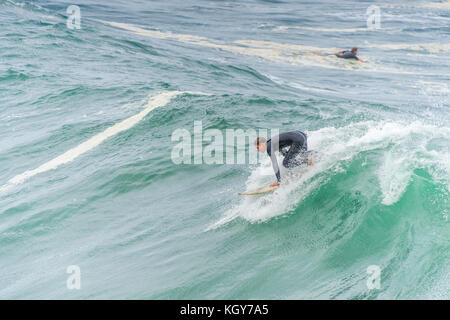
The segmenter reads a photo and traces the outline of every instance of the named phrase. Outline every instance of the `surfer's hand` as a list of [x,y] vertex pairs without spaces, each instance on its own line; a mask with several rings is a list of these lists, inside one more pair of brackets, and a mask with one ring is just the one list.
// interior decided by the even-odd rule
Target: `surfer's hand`
[[280,184],[280,182],[276,182],[270,185],[270,187],[273,187],[281,185]]

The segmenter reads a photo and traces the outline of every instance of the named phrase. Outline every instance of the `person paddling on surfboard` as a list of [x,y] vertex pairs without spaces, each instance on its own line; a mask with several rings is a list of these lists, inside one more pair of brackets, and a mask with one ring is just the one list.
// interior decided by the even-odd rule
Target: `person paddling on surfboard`
[[280,172],[275,154],[278,150],[284,157],[283,166],[287,168],[292,168],[305,163],[312,166],[312,158],[308,158],[307,143],[307,138],[306,134],[300,131],[292,131],[288,132],[282,133],[267,140],[263,137],[258,137],[255,141],[255,145],[258,151],[262,153],[267,152],[267,153],[271,159],[273,168],[278,181],[270,185],[272,187],[278,186],[281,181],[281,177]]
[[341,50],[334,54],[339,58],[348,59],[354,59],[360,62],[364,62],[363,60],[357,57],[358,52],[358,48],[354,47],[349,51],[347,50]]
[[365,61],[364,61],[358,57],[357,56],[358,52],[358,48],[354,47],[350,49],[352,50],[339,50],[338,52],[334,53],[325,53],[314,51],[307,51],[310,53],[322,56],[331,56],[333,55],[339,58],[346,59],[354,59],[360,62],[367,62]]

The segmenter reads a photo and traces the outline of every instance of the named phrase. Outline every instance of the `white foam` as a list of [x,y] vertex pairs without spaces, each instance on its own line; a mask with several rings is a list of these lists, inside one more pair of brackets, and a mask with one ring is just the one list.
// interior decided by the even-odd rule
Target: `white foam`
[[[234,41],[235,45],[225,44],[215,40],[188,34],[176,34],[169,32],[165,32],[154,30],[150,30],[127,24],[107,21],[98,20],[102,23],[133,32],[137,34],[160,39],[168,39],[190,44],[222,50],[238,54],[258,57],[269,61],[294,65],[301,65],[333,69],[357,71],[364,71],[388,73],[411,74],[416,74],[416,72],[398,69],[377,64],[371,60],[365,63],[352,63],[336,57],[332,53],[338,51],[338,48],[322,48],[297,44],[282,43],[254,40],[240,40]],[[313,51],[322,52],[328,52],[330,55],[317,54]],[[440,44],[436,44],[436,48],[443,48]],[[388,48],[397,45],[384,45]],[[404,44],[396,44],[400,47]],[[433,45],[430,44],[430,51]],[[382,45],[371,45],[374,46],[384,46]],[[425,74],[421,71],[420,74]]]
[[17,2],[10,0],[6,0],[7,2],[15,6],[22,7],[26,6],[25,5],[25,3],[21,2]]
[[403,50],[424,51],[433,53],[446,52],[450,51],[450,43],[418,43],[414,44],[400,43],[395,43],[393,44],[368,44],[367,47],[372,47],[390,50]]
[[289,82],[284,80],[280,78],[267,73],[261,73],[272,81],[280,85],[287,86],[288,86],[306,91],[313,92],[328,93],[331,91],[329,90],[328,90],[307,86],[303,84],[295,82]]
[[450,10],[450,1],[447,1],[443,2],[435,2],[423,3],[422,6],[425,7],[439,9]]
[[290,29],[306,30],[313,31],[325,32],[342,33],[347,33],[362,32],[373,31],[373,30],[366,27],[362,28],[323,28],[317,27],[297,26],[279,26],[274,29],[276,31],[284,31]]
[[137,34],[147,36],[154,38],[175,40],[180,42],[213,48],[219,49],[235,53],[258,56],[264,58],[280,56],[282,52],[278,50],[269,49],[249,48],[239,46],[227,45],[211,39],[187,34],[176,34],[169,32],[165,32],[150,30],[127,24],[107,21],[100,21],[109,25],[126,30],[131,31]]
[[418,80],[420,81],[417,81],[418,86],[412,86],[416,88],[418,87],[423,90],[425,94],[430,95],[446,95],[450,94],[450,85],[444,82],[437,82]]
[[248,46],[279,49],[285,51],[322,51],[337,52],[339,49],[335,47],[329,47],[329,48],[310,46],[302,45],[298,44],[280,43],[270,41],[252,40],[237,40],[233,42],[239,44]]
[[26,171],[10,179],[4,186],[0,187],[0,192],[8,190],[12,186],[21,184],[35,175],[55,169],[62,165],[72,161],[83,154],[93,149],[107,139],[133,127],[145,117],[150,112],[156,108],[163,106],[170,102],[171,99],[179,94],[186,93],[198,94],[198,93],[174,91],[168,91],[149,98],[147,105],[144,110],[135,115],[128,118],[116,124],[86,141],[55,158],[47,162],[35,169]]
[[[424,124],[420,122],[406,123],[379,121],[365,121],[338,128],[328,127],[314,131],[308,132],[308,142],[309,148],[318,152],[320,157],[313,166],[306,168],[299,168],[295,170],[288,184],[284,184],[274,192],[263,196],[250,196],[238,198],[238,202],[224,213],[223,217],[210,226],[207,230],[214,229],[237,218],[242,218],[252,223],[262,221],[285,214],[295,207],[315,189],[324,183],[335,174],[345,171],[341,165],[364,151],[386,148],[387,152],[377,173],[380,185],[381,197],[380,202],[386,205],[391,205],[397,202],[401,197],[409,183],[413,168],[420,166],[429,168],[435,166],[441,169],[433,171],[434,179],[448,182],[449,172],[449,153],[444,151],[438,152],[425,150],[426,142],[434,138],[445,139],[450,139],[450,129],[446,127],[440,127]],[[275,178],[268,158],[257,167],[252,170],[246,184],[246,191],[271,183]],[[422,160],[424,154],[428,154],[428,160]],[[286,172],[282,172],[283,181],[286,176]]]
[[384,162],[380,168],[378,177],[383,198],[381,203],[387,205],[391,205],[397,202],[405,190],[410,181],[412,172],[408,162],[408,158],[406,156],[398,155],[394,156],[390,151],[385,156]]
[[144,29],[139,27],[123,23],[107,21],[100,20],[100,22],[122,29],[131,31],[137,34],[148,36],[155,38],[164,39],[170,39],[188,43],[203,43],[209,40],[206,38],[193,35],[183,34],[174,34],[170,32],[164,32],[153,30]]

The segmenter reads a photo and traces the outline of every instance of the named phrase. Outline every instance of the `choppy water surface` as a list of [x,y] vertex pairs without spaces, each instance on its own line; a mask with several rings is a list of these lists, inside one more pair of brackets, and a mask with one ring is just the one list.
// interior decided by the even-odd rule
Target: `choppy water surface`
[[[377,2],[381,12],[381,30],[366,29],[368,2],[302,1],[78,1],[81,12],[81,29],[70,29],[66,26],[68,1],[0,1],[0,219],[0,298],[92,299],[117,298],[158,299],[320,299],[450,299],[449,174],[450,2],[411,1]],[[194,121],[202,121],[203,129],[256,129],[303,130],[309,134],[309,146],[321,156],[313,167],[296,171],[293,181],[267,196],[241,197],[236,193],[273,182],[269,158],[257,165],[175,164],[171,159],[173,131],[184,128],[193,133]],[[357,45],[364,64],[312,53],[330,53]],[[81,267],[81,290],[68,290],[66,268],[72,264]],[[374,264],[381,269],[380,289],[369,290],[367,268]]]

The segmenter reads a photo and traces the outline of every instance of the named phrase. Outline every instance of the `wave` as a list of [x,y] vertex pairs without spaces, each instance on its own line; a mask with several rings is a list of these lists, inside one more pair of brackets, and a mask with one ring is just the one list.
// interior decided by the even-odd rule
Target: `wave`
[[[11,7],[16,8],[20,10],[22,15],[26,13],[27,17],[38,19],[50,20],[52,21],[61,19],[62,15],[59,14],[55,15],[53,11],[47,9],[36,3],[32,2],[18,2],[11,0],[6,0],[3,2]],[[26,12],[33,13],[31,15]]]
[[308,46],[296,44],[291,44],[272,42],[268,41],[254,40],[238,40],[233,43],[249,46],[265,48],[272,48],[281,50],[286,51],[322,51],[335,52],[339,50],[338,48],[334,47],[325,48],[323,47]]
[[[200,46],[218,49],[238,54],[250,56],[255,56],[270,61],[278,63],[285,63],[293,65],[300,65],[343,70],[409,74],[417,74],[414,72],[406,71],[378,65],[373,62],[369,62],[362,64],[351,63],[335,57],[331,52],[336,52],[339,48],[326,48],[294,44],[286,44],[266,41],[250,40],[240,40],[234,41],[235,45],[224,44],[214,40],[198,36],[186,34],[176,34],[169,32],[165,32],[154,30],[149,30],[123,23],[99,20],[103,23],[118,28],[133,32],[136,34],[161,39],[167,39]],[[330,52],[329,56],[314,53],[313,51]]]
[[308,86],[307,85],[296,82],[289,82],[282,79],[273,75],[268,74],[264,73],[265,74],[262,74],[275,83],[282,86],[287,86],[305,91],[309,92],[324,93],[329,93],[333,91],[335,90],[328,89],[324,89],[316,87]]
[[[334,34],[347,33],[355,33],[370,32],[372,33],[377,32],[381,32],[391,34],[397,34],[401,33],[403,34],[408,33],[415,34],[419,32],[442,31],[449,29],[447,26],[434,26],[421,27],[417,26],[411,27],[392,27],[388,28],[384,27],[381,29],[373,29],[365,27],[363,28],[326,28],[314,27],[292,26],[279,26],[277,27],[273,27],[271,31],[278,32],[284,32],[292,29],[299,30],[328,33]],[[311,36],[314,33],[310,33]]]
[[[133,32],[137,34],[160,39],[168,39],[196,45],[218,49],[234,53],[251,56],[256,56],[266,60],[292,64],[304,64],[313,66],[326,67],[339,69],[343,66],[329,64],[323,58],[316,55],[310,55],[308,60],[303,57],[291,53],[286,50],[292,51],[305,50],[312,50],[325,49],[310,46],[306,46],[285,44],[280,44],[271,42],[248,40],[240,40],[233,42],[240,45],[231,45],[225,44],[206,38],[193,35],[183,34],[174,34],[170,32],[164,32],[145,29],[128,24],[105,21],[100,22],[119,28]],[[345,64],[345,69],[352,69],[352,66]],[[337,50],[337,48],[325,48],[329,50]]]
[[434,95],[446,95],[450,94],[450,85],[444,82],[438,82],[419,80],[418,82],[417,80],[417,85],[413,85],[412,87],[421,89],[425,94],[429,96]]
[[282,57],[283,53],[279,50],[259,48],[251,48],[240,46],[227,45],[204,37],[186,34],[176,34],[169,32],[164,32],[145,29],[127,24],[100,20],[100,22],[119,28],[133,32],[139,35],[149,36],[153,38],[174,40],[185,43],[208,47],[245,55],[256,56],[267,59],[288,61]]
[[447,1],[443,2],[437,2],[423,3],[422,6],[424,7],[438,9],[450,10],[450,1]]
[[[366,121],[339,128],[328,127],[308,132],[308,145],[319,154],[313,166],[306,168],[298,168],[289,172],[282,169],[281,176],[287,176],[287,182],[274,192],[263,196],[249,197],[243,197],[225,213],[221,219],[209,226],[206,230],[215,229],[237,218],[241,218],[251,223],[261,222],[284,215],[295,209],[311,192],[319,190],[323,186],[334,176],[340,174],[346,174],[348,166],[357,158],[366,158],[368,153],[373,152],[381,153],[373,163],[368,164],[368,160],[364,160],[360,165],[360,170],[366,169],[375,175],[378,182],[379,203],[388,206],[394,205],[401,198],[408,186],[415,169],[426,169],[434,180],[447,186],[447,190],[450,183],[450,153],[447,149],[437,150],[425,147],[437,138],[447,142],[450,137],[450,128],[424,124],[420,122],[407,123]],[[251,190],[273,182],[274,178],[272,167],[269,159],[265,159],[261,164],[252,170],[246,184],[246,190]],[[363,185],[357,181],[354,181],[354,185]]]
[[[333,47],[318,47],[301,45],[297,44],[281,43],[267,41],[251,40],[239,40],[234,43],[251,46],[265,48],[269,48],[281,51],[286,56],[291,56],[292,58],[287,59],[284,61],[292,64],[314,66],[333,69],[337,69],[353,71],[365,71],[385,73],[404,74],[416,74],[417,72],[408,71],[381,65],[371,61],[367,61],[363,64],[359,63],[354,63],[335,57],[333,53],[338,51],[340,49]],[[378,47],[378,45],[369,45],[369,47]]]
[[4,82],[14,80],[18,80],[23,81],[31,78],[33,77],[29,75],[19,71],[17,71],[11,68],[9,68],[4,75],[0,75],[0,82]]
[[406,50],[421,51],[433,53],[446,52],[450,51],[450,43],[419,43],[415,44],[397,43],[392,44],[368,44],[367,47],[371,47],[384,49],[389,50]]
[[133,127],[138,123],[148,114],[153,110],[169,103],[171,99],[178,95],[187,93],[190,94],[204,94],[199,92],[179,91],[167,91],[155,96],[150,96],[147,104],[144,110],[135,115],[128,118],[116,124],[86,141],[51,160],[47,162],[35,169],[26,171],[12,178],[4,185],[0,188],[0,192],[5,192],[13,186],[21,184],[35,175],[49,171],[74,160],[83,154],[89,151],[99,145],[107,139]]

